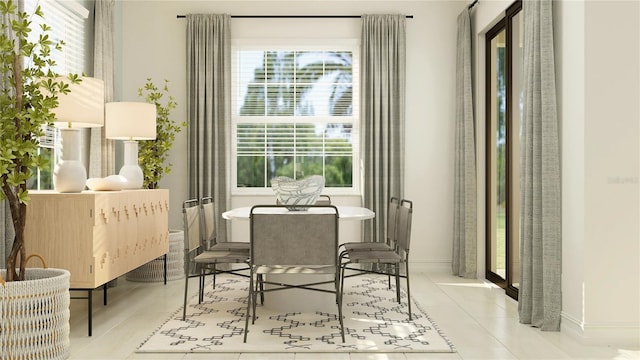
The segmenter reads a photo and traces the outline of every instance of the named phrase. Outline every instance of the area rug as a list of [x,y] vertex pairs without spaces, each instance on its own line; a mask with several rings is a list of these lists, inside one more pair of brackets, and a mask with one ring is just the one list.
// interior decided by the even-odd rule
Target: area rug
[[188,303],[186,321],[182,321],[182,307],[178,310],[138,348],[137,352],[180,352],[184,353],[213,352],[362,352],[455,352],[453,346],[414,300],[412,304],[413,320],[408,320],[408,312],[406,304],[406,293],[402,292],[402,304],[395,302],[395,288],[389,289],[385,278],[362,276],[348,279],[345,283],[343,307],[345,342],[341,341],[337,310],[333,313],[317,312],[311,313],[274,311],[265,306],[258,306],[255,324],[250,322],[247,343],[243,343],[244,320],[248,285],[248,279],[230,276],[223,279],[218,279],[215,291],[209,283],[203,303],[198,304],[195,295]]

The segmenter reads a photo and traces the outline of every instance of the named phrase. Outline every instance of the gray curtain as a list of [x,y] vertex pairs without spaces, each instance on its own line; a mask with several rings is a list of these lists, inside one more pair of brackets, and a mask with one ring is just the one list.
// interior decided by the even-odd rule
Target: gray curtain
[[213,196],[215,205],[217,237],[217,241],[226,241],[227,236],[226,223],[220,215],[229,208],[229,182],[227,169],[229,168],[229,142],[231,98],[231,55],[230,16],[226,14],[187,15],[187,50],[188,148],[189,198],[200,198],[206,196]]
[[561,297],[561,205],[559,127],[557,118],[554,61],[552,11],[552,0],[523,1],[524,31],[524,102],[521,165],[521,278],[518,307],[521,323],[531,324],[544,330],[559,331],[560,327]]
[[457,44],[456,95],[454,192],[454,229],[452,266],[453,274],[468,278],[477,278],[477,213],[476,201],[477,197],[476,173],[475,124],[473,110],[472,76],[471,72],[472,54],[470,16],[469,9],[465,8],[458,17]]
[[[114,63],[114,14],[115,0],[96,0],[94,4],[95,8],[94,31],[94,66],[93,77],[98,78],[103,80],[105,84],[105,102],[109,102],[113,101],[114,93],[114,78],[115,74]],[[94,177],[104,177],[110,175],[115,174],[115,158],[114,141],[105,138],[103,128],[90,128],[89,178]]]
[[361,44],[361,124],[364,206],[376,212],[376,218],[364,226],[364,238],[368,241],[385,241],[387,208],[390,197],[404,197],[404,191],[405,85],[406,64],[405,15],[362,15]]

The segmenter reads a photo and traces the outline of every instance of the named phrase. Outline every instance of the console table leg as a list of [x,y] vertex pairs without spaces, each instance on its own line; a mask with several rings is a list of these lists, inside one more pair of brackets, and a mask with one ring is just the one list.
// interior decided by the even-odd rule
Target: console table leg
[[93,289],[75,288],[70,288],[70,291],[86,291],[87,295],[85,297],[75,296],[71,296],[70,299],[76,299],[87,300],[87,314],[88,332],[88,336],[92,336],[92,297]]
[[108,283],[105,283],[103,286],[103,305],[106,306],[107,304],[107,295]]
[[167,283],[167,254],[164,254],[163,258],[164,266],[164,285],[168,284]]
[[92,336],[92,294],[93,290],[88,288],[87,292],[88,310],[88,336]]

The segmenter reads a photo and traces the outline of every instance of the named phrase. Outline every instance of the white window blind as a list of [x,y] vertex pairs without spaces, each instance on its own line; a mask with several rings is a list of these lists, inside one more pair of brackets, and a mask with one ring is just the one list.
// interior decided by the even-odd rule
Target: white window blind
[[355,46],[338,46],[334,45],[311,48],[302,46],[270,47],[234,46],[233,116],[234,174],[236,190],[265,188],[270,187],[270,179],[276,176],[299,178],[315,175],[324,175],[327,188],[356,189],[358,155],[357,68],[357,50]]
[[[52,48],[51,57],[57,65],[52,69],[61,76],[71,73],[82,74],[87,72],[88,62],[90,51],[90,37],[92,33],[90,29],[89,16],[90,10],[85,7],[85,2],[78,0],[24,0],[24,11],[28,14],[32,14],[30,18],[32,31],[29,35],[29,40],[34,43],[42,33],[41,25],[46,23],[50,28],[48,34],[53,42],[63,42],[62,52]],[[59,155],[60,143],[58,131],[55,127],[45,127],[44,135],[39,138],[41,156],[47,158],[50,166],[37,170],[34,185],[35,189],[53,189],[52,174]],[[40,5],[44,18],[35,15],[35,9]]]
[[78,0],[67,0],[63,1],[53,0],[25,0],[25,12],[28,14],[33,14],[37,6],[40,6],[44,15],[44,19],[38,16],[32,15],[30,19],[32,22],[32,31],[30,35],[30,40],[35,41],[41,33],[41,26],[44,22],[51,28],[49,35],[53,41],[64,41],[62,51],[52,50],[52,57],[56,63],[55,71],[60,74],[76,73],[81,74],[86,71],[87,49],[87,38],[92,33],[88,31],[88,22],[89,10]]

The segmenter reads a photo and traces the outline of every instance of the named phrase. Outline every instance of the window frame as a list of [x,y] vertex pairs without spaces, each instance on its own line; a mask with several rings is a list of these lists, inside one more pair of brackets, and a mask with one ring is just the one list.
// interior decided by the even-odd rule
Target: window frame
[[[360,84],[359,69],[360,63],[358,39],[281,39],[277,40],[253,39],[233,39],[231,48],[232,58],[232,72],[231,89],[232,93],[231,106],[230,135],[230,165],[231,194],[256,196],[273,195],[271,187],[267,184],[263,187],[237,187],[237,124],[262,123],[270,123],[274,124],[293,123],[303,124],[312,123],[352,123],[352,187],[325,187],[324,193],[330,195],[360,195],[360,169],[361,165],[360,130]],[[353,108],[351,116],[339,116],[334,117],[324,116],[242,116],[238,115],[240,90],[240,73],[237,69],[239,51],[352,51],[352,88]]]

